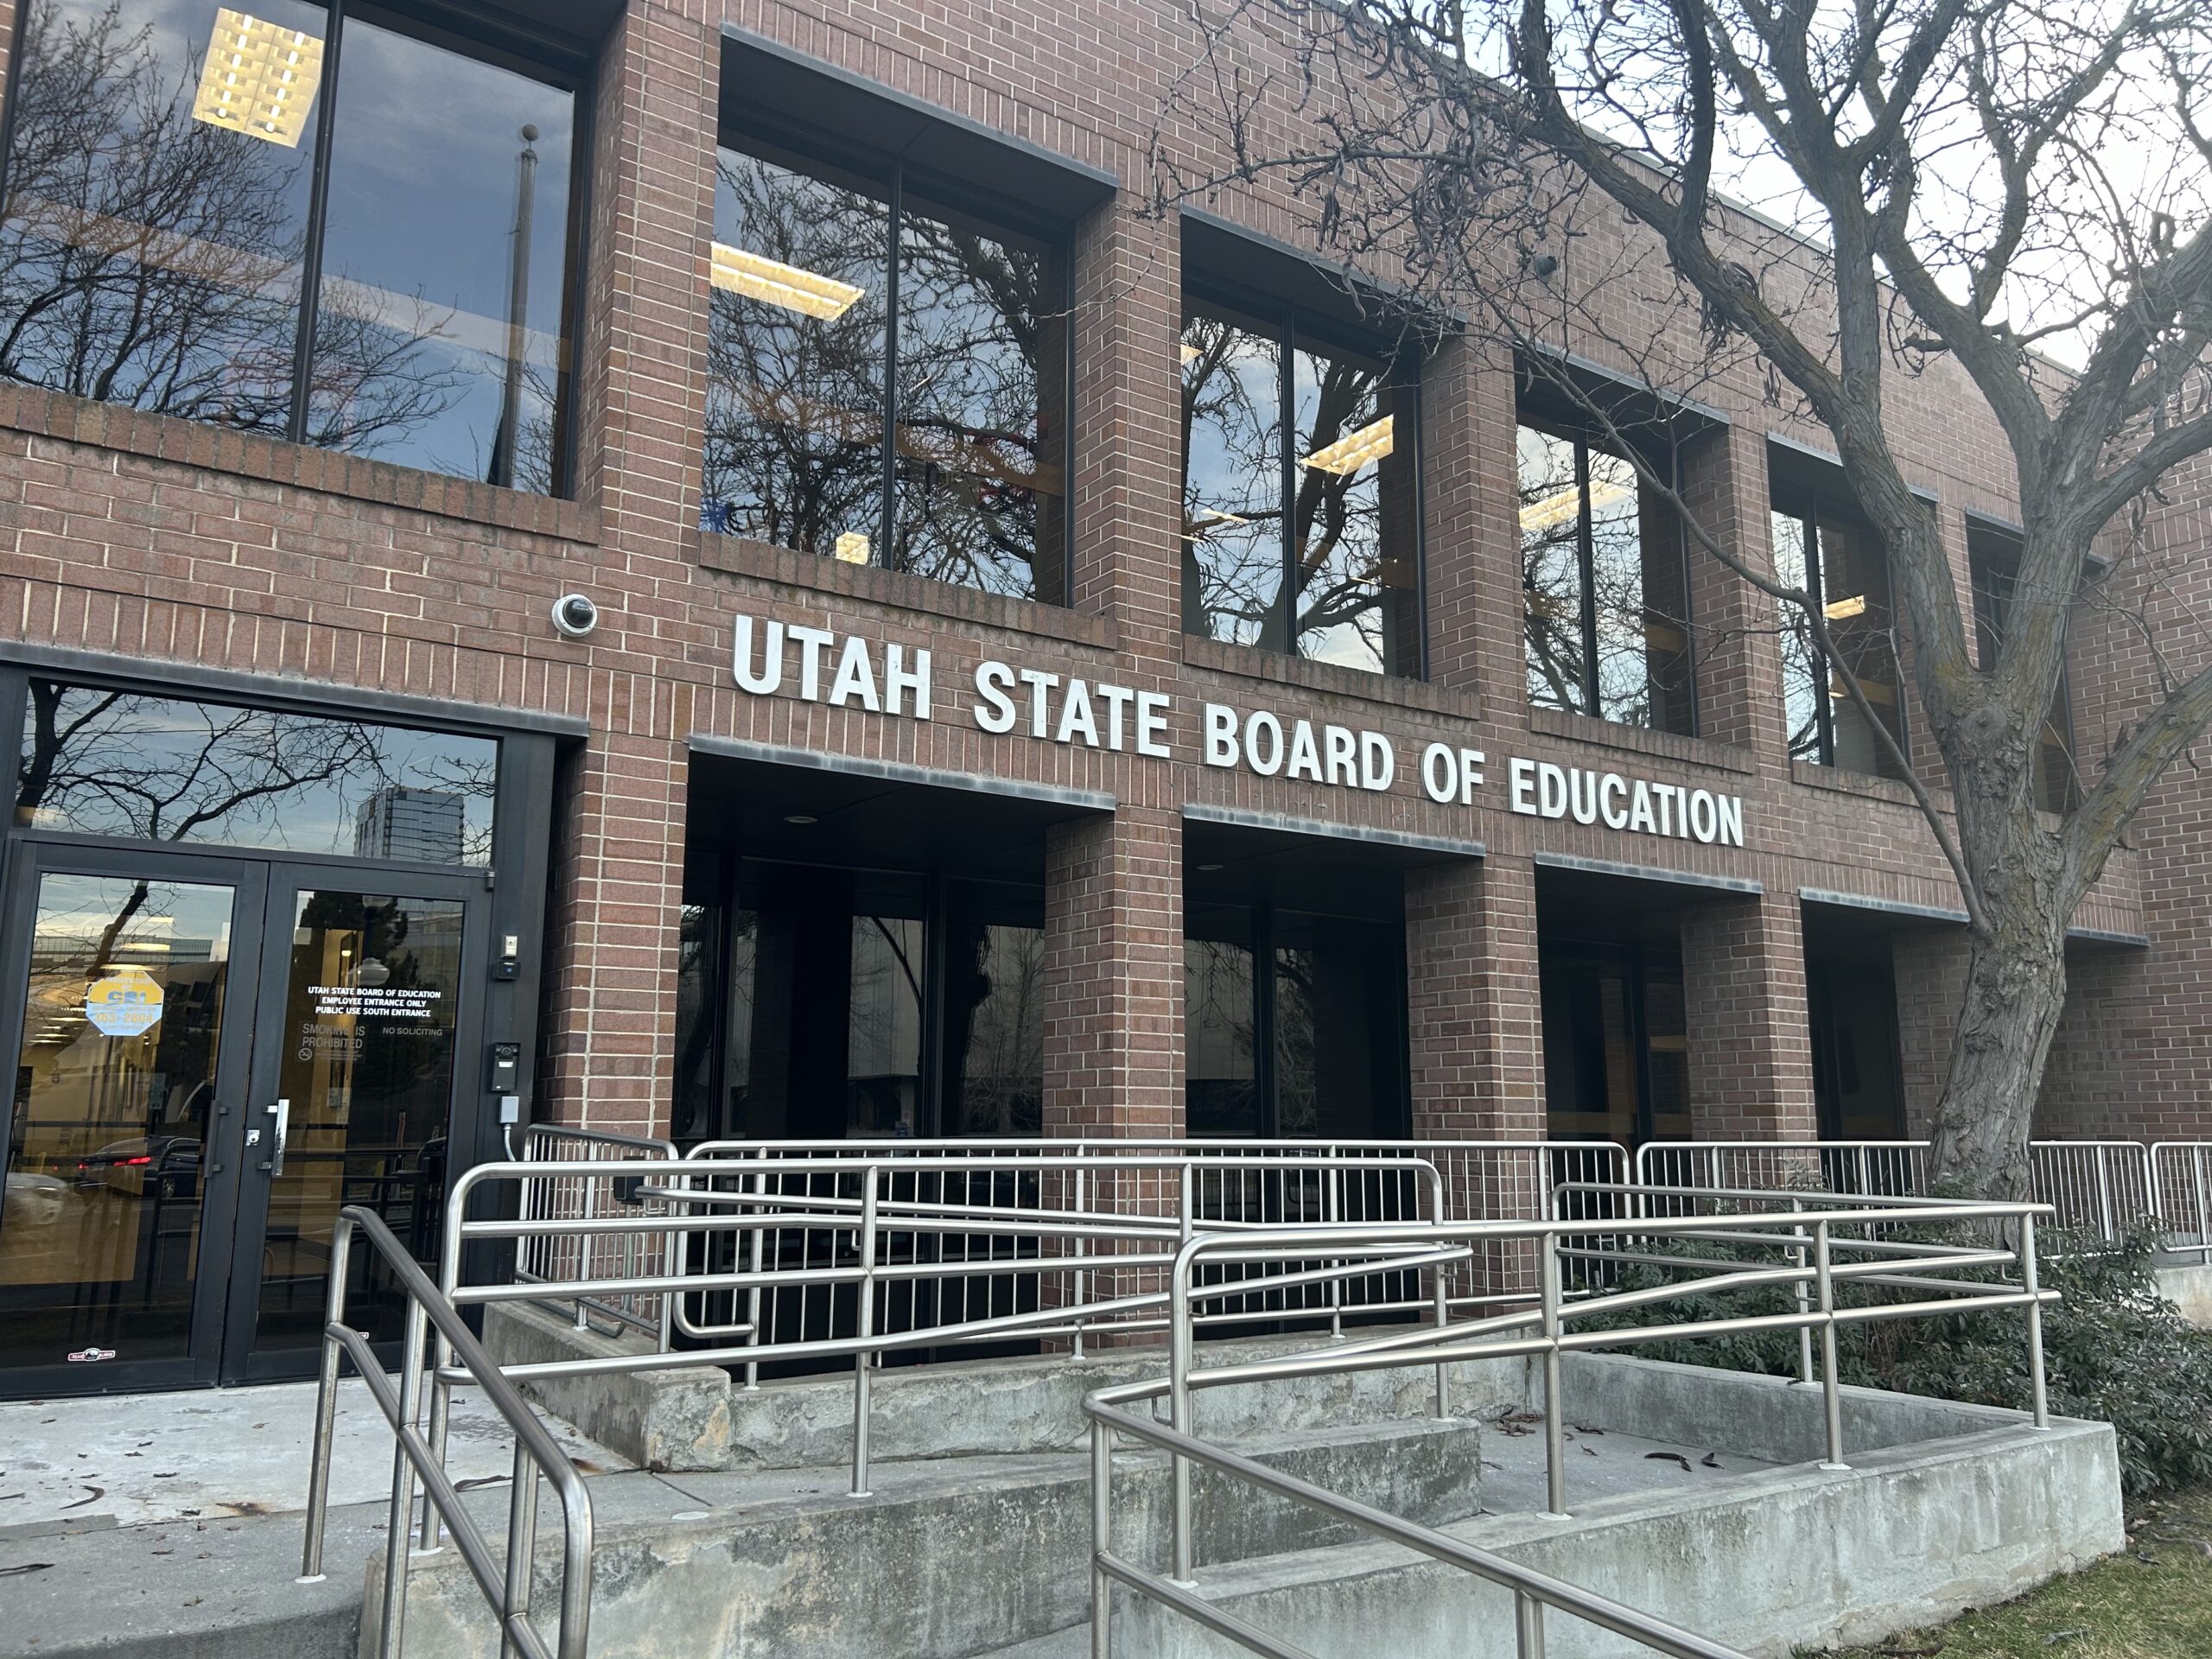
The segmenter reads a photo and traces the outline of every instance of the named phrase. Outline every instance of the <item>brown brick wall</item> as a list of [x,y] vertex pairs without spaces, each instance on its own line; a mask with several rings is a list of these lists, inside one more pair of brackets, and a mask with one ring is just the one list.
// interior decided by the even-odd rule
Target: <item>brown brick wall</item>
[[[1166,0],[1104,6],[683,4],[632,0],[601,61],[577,362],[578,499],[552,503],[19,390],[0,390],[0,637],[161,664],[183,661],[588,717],[594,731],[565,808],[550,956],[544,1113],[613,1127],[664,1119],[670,1077],[687,738],[700,733],[1111,793],[1116,819],[1058,833],[1051,849],[1054,1005],[1047,1059],[1054,1120],[1164,1131],[1180,1121],[1179,808],[1187,802],[1490,843],[1492,862],[1417,879],[1408,905],[1417,1109],[1424,1122],[1522,1133],[1541,1122],[1529,855],[1535,849],[1763,881],[1766,901],[1701,915],[1684,938],[1705,1121],[1743,1133],[1802,1132],[1811,1119],[1795,891],[1804,885],[1916,905],[1956,904],[1926,829],[1898,785],[1791,770],[1779,753],[1778,658],[1758,598],[1700,560],[1694,590],[1704,739],[1682,740],[1529,713],[1522,690],[1510,373],[1480,346],[1455,342],[1431,366],[1423,391],[1431,683],[1394,683],[1186,639],[1179,633],[1177,229],[1140,211],[1154,113],[1193,42]],[[727,21],[1121,177],[1126,189],[1077,234],[1071,609],[1064,613],[704,536],[696,531],[720,25]],[[2212,899],[2193,838],[2206,806],[2193,771],[2166,790],[2107,877],[2098,916],[2155,937],[2150,954],[2083,970],[2157,1040],[2112,1048],[2061,1034],[2065,1087],[2171,1124],[2205,1122],[2191,1092],[2207,1058],[2202,982]],[[737,692],[728,670],[732,618],[772,615],[935,652],[940,716],[928,724]],[[982,734],[963,716],[959,690],[982,657],[1172,693],[1171,761]],[[1742,793],[1751,846],[1727,850],[1512,816],[1505,807],[1511,754]],[[1387,732],[1401,759],[1395,787],[1376,796],[1198,765],[1198,705],[1209,700]],[[1895,390],[1889,413],[1921,480],[1946,503],[2005,514],[2014,497],[2004,448],[1953,366],[1940,362]],[[1752,365],[1720,365],[1700,393],[1734,425],[1689,457],[1691,496],[1745,556],[1764,556],[1764,435],[1820,436],[1773,409]],[[2076,662],[2085,723],[2109,734],[2141,703],[2153,660],[2118,628],[2092,632]],[[1420,791],[1419,753],[1433,739],[1486,750],[1489,779],[1473,808],[1433,804]],[[2200,473],[2146,533],[2170,569],[2201,556],[2212,480]],[[1215,207],[1262,232],[1296,236],[1294,205],[1258,188],[1225,193]],[[1631,264],[1616,214],[1576,245],[1567,276]],[[571,588],[593,594],[605,620],[588,642],[556,639],[545,609]],[[1162,142],[1192,159],[1203,135],[1173,123]],[[2203,596],[2181,583],[2170,601],[2175,626]],[[1900,1004],[1923,1014],[1900,970]]]

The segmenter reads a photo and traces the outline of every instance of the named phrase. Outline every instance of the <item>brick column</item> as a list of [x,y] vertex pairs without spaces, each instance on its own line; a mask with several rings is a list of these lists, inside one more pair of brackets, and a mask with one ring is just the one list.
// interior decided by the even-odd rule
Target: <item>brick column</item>
[[1406,881],[1407,974],[1414,1136],[1422,1140],[1539,1139],[1545,1131],[1534,866],[1527,861],[1497,858],[1432,865],[1409,873]]
[[1951,1046],[1965,992],[1968,944],[1963,928],[1928,928],[1899,931],[1892,937],[1891,953],[1898,1021],[1902,1101],[1906,1135],[1916,1138],[1927,1137],[1948,1076]]
[[1688,1029],[1690,1109],[1694,1136],[1703,1141],[1817,1139],[1801,918],[1795,898],[1768,899],[1718,904],[1685,912],[1681,939]]
[[1180,1137],[1184,1128],[1181,821],[1173,810],[1123,808],[1120,812],[1055,826],[1046,834],[1043,1126],[1047,1135]]
[[696,522],[702,431],[720,35],[712,24],[658,6],[632,7],[611,31],[600,60],[579,360],[578,497],[602,515],[598,556],[574,581],[599,602],[602,621],[588,641],[549,645],[550,669],[581,688],[593,731],[583,755],[564,770],[543,1044],[546,1062],[534,1116],[540,1120],[623,1132],[664,1132],[671,1110],[690,686],[651,675],[682,614],[693,566],[682,527]]
[[[1774,601],[1735,574],[1692,535],[1687,551],[1700,734],[1713,740],[1751,747],[1768,768],[1787,772],[1786,734],[1781,713],[1781,665]],[[1770,506],[1764,439],[1757,432],[1732,425],[1691,444],[1682,454],[1682,496],[1697,525],[1754,570],[1771,572]]]

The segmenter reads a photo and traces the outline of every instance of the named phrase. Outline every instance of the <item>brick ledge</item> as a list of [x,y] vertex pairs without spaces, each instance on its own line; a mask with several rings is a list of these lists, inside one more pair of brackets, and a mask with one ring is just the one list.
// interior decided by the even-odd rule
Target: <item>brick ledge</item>
[[575,501],[543,497],[454,477],[101,403],[42,388],[0,383],[0,428],[119,453],[479,524],[595,546],[601,538],[601,513]]
[[1475,692],[1437,686],[1427,682],[1370,672],[1185,633],[1182,636],[1183,660],[1188,667],[1347,696],[1395,708],[1426,710],[1473,720],[1480,717],[1479,698]]

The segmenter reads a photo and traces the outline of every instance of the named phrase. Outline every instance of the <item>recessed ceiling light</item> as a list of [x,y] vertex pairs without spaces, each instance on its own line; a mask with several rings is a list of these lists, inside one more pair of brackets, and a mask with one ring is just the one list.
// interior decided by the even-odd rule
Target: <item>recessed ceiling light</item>
[[1221,871],[1224,866],[1219,862],[1207,862],[1199,864],[1197,868],[1200,873],[1212,873]]
[[791,814],[785,816],[784,820],[786,823],[798,826],[813,825],[818,820],[815,816],[804,814]]
[[716,241],[711,245],[710,279],[715,286],[824,321],[836,320],[866,291],[861,288]]
[[317,37],[226,8],[219,9],[194,106],[193,116],[202,123],[251,136],[291,149],[298,146],[319,81],[324,43]]
[[1303,458],[1305,467],[1344,475],[1354,474],[1369,462],[1390,455],[1394,448],[1394,416],[1387,415]]

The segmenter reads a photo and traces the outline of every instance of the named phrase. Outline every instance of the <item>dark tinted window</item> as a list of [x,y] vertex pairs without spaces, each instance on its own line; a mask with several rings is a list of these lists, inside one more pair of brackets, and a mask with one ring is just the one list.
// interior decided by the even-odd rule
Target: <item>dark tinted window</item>
[[[1969,520],[1969,562],[1979,664],[1985,671],[1994,669],[2005,638],[2022,605],[2037,602],[2070,607],[2071,594],[2044,599],[2022,593],[2019,578],[2021,548],[2018,538],[1989,525]],[[2038,810],[2062,815],[2072,810],[2079,797],[2071,747],[2070,683],[2062,650],[2061,667],[2050,709],[2037,738],[2032,786]]]
[[1414,389],[1380,362],[1318,345],[1294,327],[1194,306],[1186,317],[1182,343],[1184,454],[1183,603],[1185,632],[1376,672],[1413,676],[1420,671],[1416,410]]
[[498,751],[496,741],[232,706],[168,700],[93,688],[32,683],[18,766],[16,821],[22,826],[101,836],[450,864],[488,863]]
[[1905,746],[1902,682],[1886,556],[1869,530],[1852,517],[1815,503],[1775,509],[1770,518],[1774,566],[1778,580],[1807,593],[1821,613],[1838,655],[1858,682],[1873,720],[1859,705],[1844,677],[1823,655],[1808,616],[1796,605],[1782,603],[1784,715],[1792,756],[1817,764],[1895,778],[1903,774],[1897,754]]
[[[573,93],[451,46],[410,38],[355,15],[337,42],[327,12],[302,0],[256,0],[251,13],[194,0],[31,0],[15,71],[6,221],[0,228],[0,373],[81,396],[539,492],[556,487],[564,375]],[[321,269],[308,270],[316,137],[334,123]],[[311,342],[299,337],[307,283],[320,298]]]
[[1016,597],[1065,602],[1065,264],[1057,247],[925,200],[894,168],[870,176],[728,148],[719,152],[702,527],[859,563],[874,563]]
[[1524,641],[1528,692],[1532,704],[1687,734],[1694,726],[1681,537],[1664,500],[1643,487],[1635,463],[1580,437],[1522,424],[1516,447],[1524,589]]

